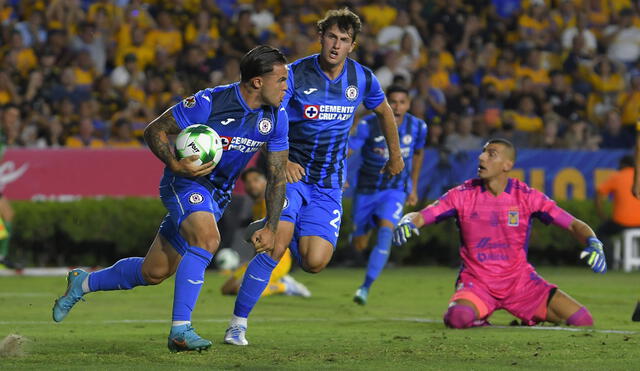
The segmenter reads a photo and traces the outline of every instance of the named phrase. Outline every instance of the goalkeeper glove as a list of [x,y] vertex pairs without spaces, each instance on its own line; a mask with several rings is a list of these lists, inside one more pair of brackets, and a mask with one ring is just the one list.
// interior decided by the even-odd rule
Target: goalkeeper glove
[[582,259],[586,258],[587,263],[595,273],[600,273],[604,274],[607,270],[607,266],[602,242],[595,237],[589,237],[587,241],[588,245],[585,249],[581,251],[580,258]]
[[419,235],[419,231],[416,225],[412,222],[412,218],[408,215],[405,215],[398,223],[394,230],[393,237],[392,241],[395,246],[400,246],[407,242],[408,238],[412,237],[412,234]]

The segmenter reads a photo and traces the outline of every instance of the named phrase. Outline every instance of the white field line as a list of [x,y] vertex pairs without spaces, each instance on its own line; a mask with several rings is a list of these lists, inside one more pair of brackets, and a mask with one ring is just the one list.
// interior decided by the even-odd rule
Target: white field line
[[[321,322],[334,322],[338,323],[353,322],[366,322],[381,321],[404,322],[433,323],[442,324],[442,319],[436,319],[413,317],[383,317],[379,318],[371,317],[362,317],[360,318],[336,320],[337,319],[323,318],[252,318],[251,322]],[[492,325],[484,328],[494,328],[516,330],[538,330],[561,331],[583,333],[628,334],[629,335],[640,334],[640,331],[633,331],[605,329],[572,328],[556,326],[508,326]],[[129,324],[147,324],[164,323],[168,324],[171,321],[164,319],[123,319],[121,320],[78,321],[69,321],[69,325],[90,325]],[[52,321],[0,321],[0,326],[29,325],[59,325]],[[210,318],[208,319],[199,319],[193,322],[202,323],[226,323],[230,320],[227,318]],[[477,331],[482,328],[472,330]]]

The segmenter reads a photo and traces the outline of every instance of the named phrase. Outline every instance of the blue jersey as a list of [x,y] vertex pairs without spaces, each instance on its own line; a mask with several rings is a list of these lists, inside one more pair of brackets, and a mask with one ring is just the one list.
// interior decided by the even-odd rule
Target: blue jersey
[[[175,105],[172,110],[173,115],[178,125],[182,129],[194,124],[204,124],[215,130],[222,140],[224,151],[220,161],[210,174],[193,179],[213,192],[214,199],[221,201],[229,199],[237,178],[248,162],[259,149],[266,143],[268,151],[282,151],[288,149],[288,118],[285,110],[281,107],[266,106],[253,110],[248,107],[241,96],[238,83],[204,89]],[[171,181],[171,177],[177,177],[166,167],[162,184]]]
[[349,138],[349,148],[355,151],[361,150],[362,164],[358,173],[356,192],[365,193],[371,193],[378,190],[391,189],[398,189],[410,193],[412,186],[411,177],[412,161],[414,152],[423,148],[426,140],[427,126],[425,122],[407,113],[398,128],[401,152],[405,165],[401,173],[393,177],[380,173],[389,157],[388,150],[383,133],[378,122],[376,114],[367,116],[359,123],[355,134]]
[[290,148],[289,159],[301,165],[305,170],[306,175],[302,178],[304,182],[326,188],[341,188],[345,179],[345,162],[348,136],[353,120],[353,116],[358,106],[363,102],[367,109],[374,109],[384,101],[384,93],[372,71],[347,57],[343,70],[335,80],[331,80],[321,71],[317,54],[296,61],[289,65],[288,89],[283,104],[286,108],[290,120],[289,135]]

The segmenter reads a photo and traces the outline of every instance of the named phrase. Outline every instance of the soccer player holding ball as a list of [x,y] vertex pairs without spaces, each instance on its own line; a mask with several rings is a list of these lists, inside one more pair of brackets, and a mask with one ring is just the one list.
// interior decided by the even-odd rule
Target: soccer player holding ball
[[[287,94],[283,103],[291,122],[289,133],[290,150],[286,170],[287,182],[286,199],[276,237],[275,249],[264,254],[258,254],[249,264],[237,297],[230,325],[225,334],[224,342],[235,345],[247,345],[246,334],[248,316],[267,284],[274,268],[288,247],[294,257],[305,271],[315,273],[322,271],[331,259],[337,241],[342,213],[341,198],[345,172],[345,163],[348,135],[356,109],[362,103],[377,115],[389,150],[389,159],[384,168],[385,172],[392,176],[399,174],[404,166],[399,147],[398,132],[392,111],[376,78],[370,70],[347,57],[354,47],[361,25],[359,17],[347,9],[328,11],[324,19],[318,22],[321,53],[303,58],[290,65]],[[257,229],[262,223],[257,223],[252,226]]]
[[424,121],[408,113],[410,101],[408,89],[398,86],[392,86],[387,89],[386,95],[395,117],[402,155],[406,166],[401,173],[392,178],[380,173],[388,157],[388,151],[376,115],[366,116],[358,125],[356,132],[349,140],[349,152],[361,151],[362,165],[359,169],[352,210],[352,219],[354,224],[353,243],[356,250],[361,251],[367,247],[371,230],[377,227],[377,242],[370,253],[364,282],[358,289],[353,299],[357,304],[366,305],[370,287],[380,274],[389,258],[393,229],[402,215],[405,202],[410,206],[414,206],[418,200],[417,192],[418,182],[424,154],[423,149],[426,140],[427,126]]
[[[286,59],[279,50],[266,46],[259,46],[246,53],[240,62],[241,82],[203,90],[175,105],[149,124],[145,130],[145,139],[151,150],[166,166],[160,185],[160,197],[168,211],[146,256],[123,259],[108,268],[91,273],[76,269],[69,273],[67,291],[54,303],[53,318],[57,323],[64,319],[74,305],[88,292],[131,289],[137,286],[156,285],[176,273],[171,330],[168,339],[168,348],[172,351],[207,350],[212,343],[197,334],[191,324],[191,315],[204,281],[204,273],[219,245],[220,239],[217,223],[230,199],[233,187],[241,171],[259,148],[266,143],[268,169],[266,195],[267,223],[253,235],[256,251],[272,250],[283,204],[286,180],[285,171],[288,154],[288,118],[284,109],[279,107],[287,90],[287,76]],[[205,124],[219,134],[224,146],[224,154],[217,165],[212,161],[200,164],[198,155],[176,159],[168,135],[176,134],[193,124]]]
[[468,180],[461,185],[450,190],[433,203],[420,211],[406,214],[395,228],[393,240],[394,244],[401,245],[422,226],[438,222],[449,217],[456,217],[460,229],[462,267],[457,282],[456,291],[450,300],[448,309],[444,316],[444,323],[450,328],[466,328],[485,324],[488,317],[497,309],[505,309],[528,325],[546,321],[577,326],[593,326],[592,316],[585,307],[539,275],[527,260],[528,239],[533,216],[547,224],[552,223],[569,231],[575,238],[587,246],[580,255],[596,273],[605,273],[607,269],[602,244],[588,225],[575,218],[542,193],[507,175],[515,163],[517,151],[509,141],[502,139],[493,139],[488,141],[479,157],[478,178]]

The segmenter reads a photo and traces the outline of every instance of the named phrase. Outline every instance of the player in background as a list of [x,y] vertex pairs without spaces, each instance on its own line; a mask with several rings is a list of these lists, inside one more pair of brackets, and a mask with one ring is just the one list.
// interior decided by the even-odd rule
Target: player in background
[[349,153],[361,150],[362,164],[359,170],[353,201],[352,218],[354,225],[353,242],[355,250],[362,251],[367,247],[371,230],[377,226],[377,242],[370,254],[364,282],[355,293],[354,302],[365,306],[371,285],[379,276],[389,258],[393,229],[401,217],[405,202],[410,206],[416,205],[418,198],[417,194],[418,182],[424,154],[423,148],[426,140],[427,126],[424,121],[408,113],[411,102],[408,89],[398,86],[390,86],[385,93],[394,115],[400,140],[400,147],[405,166],[401,173],[392,178],[380,173],[388,158],[388,151],[376,115],[368,115],[358,125],[355,134],[349,138]]
[[[259,254],[250,262],[237,297],[230,325],[225,334],[224,342],[236,345],[247,345],[246,334],[247,318],[270,279],[273,270],[288,247],[305,272],[316,273],[321,272],[331,259],[337,241],[342,213],[342,188],[346,171],[345,162],[348,136],[356,109],[361,104],[375,112],[382,127],[382,131],[388,145],[390,157],[383,170],[392,176],[399,174],[404,166],[399,147],[397,128],[392,111],[376,78],[370,70],[347,57],[354,47],[361,25],[359,17],[346,8],[339,10],[330,10],[318,24],[321,52],[301,59],[289,65],[288,91],[283,104],[287,109],[290,121],[289,139],[290,149],[286,172],[288,183],[286,193],[287,202],[281,217],[274,250],[264,254]],[[249,230],[259,227],[262,223],[258,222],[249,226]]]
[[605,273],[607,268],[602,244],[588,225],[569,214],[541,192],[516,179],[507,177],[508,172],[512,169],[516,159],[515,149],[509,141],[502,139],[493,139],[488,141],[479,157],[478,178],[468,180],[461,185],[448,191],[436,201],[420,211],[405,214],[394,231],[394,244],[401,245],[413,234],[418,234],[418,228],[451,217],[456,217],[460,232],[462,266],[456,284],[456,291],[452,297],[444,319],[446,326],[454,328],[466,328],[486,323],[487,318],[497,309],[505,309],[528,325],[546,321],[577,326],[593,326],[592,316],[586,308],[537,274],[533,267],[527,260],[528,239],[534,216],[546,224],[552,223],[570,231],[575,238],[586,246],[581,255],[596,273]]
[[[637,199],[640,199],[640,118],[636,124],[636,138],[635,155],[634,176],[634,180],[633,185],[632,192]],[[636,322],[640,322],[640,300],[639,300],[632,316],[632,320]]]
[[[5,268],[18,268],[18,265],[14,262],[10,261],[8,257],[9,253],[10,241],[12,230],[12,224],[15,212],[5,195],[0,191],[0,269]],[[6,137],[4,133],[5,129],[4,126],[14,123],[19,124],[20,116],[20,111],[18,107],[14,105],[6,105],[2,113],[2,122],[3,126],[0,130],[0,159],[3,158],[6,150]]]
[[[292,266],[292,258],[289,250],[287,250],[272,273],[269,283],[263,292],[261,296],[267,296],[279,294],[283,294],[291,296],[296,296],[311,297],[311,292],[301,283],[300,283],[288,274]],[[253,201],[252,213],[253,221],[266,217],[266,210],[265,193],[267,184],[267,180],[264,174],[261,170],[252,167],[245,170],[241,175],[241,179],[244,183],[246,193],[250,196]],[[245,263],[233,271],[221,288],[222,295],[237,295],[245,272],[249,263]]]
[[[145,140],[155,155],[166,164],[160,187],[160,197],[168,211],[145,258],[138,257],[123,259],[108,268],[91,273],[76,269],[69,273],[67,291],[53,306],[53,319],[57,322],[62,321],[76,302],[88,292],[129,289],[138,286],[158,284],[176,273],[171,327],[167,345],[171,351],[183,351],[208,349],[212,343],[198,335],[191,325],[191,315],[204,281],[204,273],[218,247],[220,239],[217,223],[230,199],[232,190],[237,178],[246,164],[261,146],[266,143],[267,151],[268,184],[265,191],[267,223],[253,235],[255,248],[259,252],[273,249],[276,231],[284,199],[286,180],[284,171],[288,154],[288,119],[285,109],[279,108],[287,87],[286,59],[279,50],[266,46],[259,46],[246,53],[241,62],[241,82],[202,90],[173,106],[149,124],[145,130]],[[196,165],[197,156],[177,160],[168,137],[195,123],[206,124],[217,132],[225,144],[223,156],[215,169],[212,162]]]

